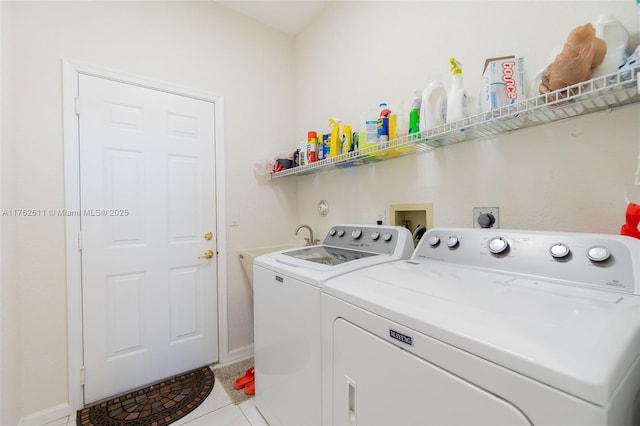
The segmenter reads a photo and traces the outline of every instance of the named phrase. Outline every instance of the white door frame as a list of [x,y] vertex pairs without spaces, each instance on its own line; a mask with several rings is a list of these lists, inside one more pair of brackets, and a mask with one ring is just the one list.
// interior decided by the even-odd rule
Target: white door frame
[[[76,112],[76,99],[78,95],[78,74],[84,74],[184,96],[215,103],[215,113],[216,193],[216,232],[217,238],[218,338],[219,362],[226,362],[228,357],[227,296],[226,216],[225,191],[223,112],[224,105],[222,96],[191,90],[167,83],[62,59],[63,117],[65,212],[80,212],[79,151],[78,116]],[[79,248],[80,216],[66,215],[65,220],[66,249],[67,305],[68,374],[69,411],[72,416],[83,406],[82,387],[83,378],[82,367],[82,303],[81,280],[81,260]]]

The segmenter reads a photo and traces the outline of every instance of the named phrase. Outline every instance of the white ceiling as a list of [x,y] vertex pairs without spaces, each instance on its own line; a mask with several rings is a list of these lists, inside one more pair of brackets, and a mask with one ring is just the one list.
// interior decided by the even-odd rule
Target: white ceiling
[[238,12],[265,24],[291,35],[295,35],[304,29],[313,19],[326,5],[330,0],[288,0],[283,1],[275,0],[218,0],[218,2]]

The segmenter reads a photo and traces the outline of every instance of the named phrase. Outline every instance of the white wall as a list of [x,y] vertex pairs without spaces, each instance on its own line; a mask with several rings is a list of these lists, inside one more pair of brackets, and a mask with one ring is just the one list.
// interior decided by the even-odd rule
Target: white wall
[[[472,207],[477,206],[500,206],[501,228],[512,228],[617,233],[625,219],[625,190],[633,201],[640,202],[640,188],[634,185],[640,137],[640,104],[484,139],[461,143],[428,153],[352,168],[293,178],[298,182],[300,220],[311,224],[321,236],[335,222],[375,222],[377,210],[388,210],[389,204],[434,202],[434,226],[472,226]],[[366,112],[384,100],[394,109],[407,117],[414,88],[422,88],[430,81],[439,77],[448,89],[450,83],[448,58],[453,55],[464,65],[463,76],[471,104],[475,105],[485,58],[513,54],[525,57],[527,90],[536,72],[545,67],[554,47],[563,45],[570,30],[596,18],[600,13],[611,12],[630,30],[632,47],[638,43],[638,19],[634,0],[615,1],[455,1],[333,2],[296,41],[296,129],[300,139],[309,129],[327,131],[326,117],[336,116],[355,126],[362,126]],[[330,214],[323,219],[315,212],[319,199],[327,199],[331,207]]]
[[[2,63],[5,68],[10,64],[15,71],[10,81],[3,75],[2,88],[10,87],[17,96],[2,107],[2,208],[63,208],[63,167],[61,58],[67,59],[224,96],[224,116],[227,213],[240,212],[240,226],[227,228],[228,245],[219,249],[228,251],[228,284],[228,299],[229,347],[231,351],[252,345],[252,296],[236,255],[236,249],[289,241],[295,228],[297,202],[294,183],[283,181],[271,186],[253,176],[254,161],[286,147],[286,142],[295,139],[290,127],[293,114],[293,38],[247,19],[213,2],[57,2],[2,2],[3,20],[12,22],[12,27],[2,26]],[[7,349],[19,361],[8,366],[17,368],[15,379],[5,383],[3,355],[3,403],[7,392],[14,395],[15,412],[2,412],[1,424],[15,424],[15,419],[67,402],[66,282],[64,217],[39,217],[35,218],[13,218],[2,223],[3,231],[9,226],[16,233],[11,238],[2,233],[3,265],[2,302],[4,355],[5,333],[19,336],[18,347]],[[15,275],[5,277],[6,246],[14,245]],[[6,196],[5,168],[8,163],[12,168],[14,197]],[[15,322],[8,324],[3,321],[9,305]],[[5,39],[12,41],[13,48],[5,47]],[[5,301],[5,288],[11,300]]]
[[[18,287],[15,264],[15,252],[16,234],[10,218],[1,215],[0,220],[0,378],[0,424],[12,425],[16,423],[20,415],[20,366],[18,326],[19,322],[18,309]],[[14,120],[12,104],[15,94],[12,83],[13,79],[13,63],[9,59],[14,46],[12,34],[13,22],[9,17],[9,3],[1,2],[0,7],[0,38],[2,55],[0,55],[0,211],[13,205],[15,191],[14,186],[13,168],[14,150],[12,144],[6,142],[12,139],[12,133],[9,126]]]
[[[309,129],[322,130],[331,115],[355,124],[383,99],[398,111],[409,109],[412,90],[438,75],[448,77],[448,57],[454,54],[464,65],[465,83],[474,101],[483,58],[512,53],[526,57],[529,80],[545,63],[553,47],[563,44],[570,29],[596,17],[601,11],[612,10],[639,39],[634,0],[613,1],[548,2],[332,2],[306,31],[293,39],[210,2],[1,2],[2,86],[0,177],[2,208],[58,208],[63,206],[61,57],[225,96],[226,196],[228,225],[231,213],[239,213],[240,226],[227,228],[229,348],[240,351],[252,343],[251,291],[235,255],[237,250],[292,241],[296,224],[308,222],[320,236],[335,222],[374,222],[376,210],[386,209],[390,203],[435,202],[435,225],[470,226],[472,206],[499,205],[503,227],[589,231],[617,233],[624,216],[624,191],[640,202],[640,189],[633,184],[638,150],[640,104],[483,140],[462,143],[430,153],[327,173],[266,181],[253,176],[254,162],[295,146]],[[18,418],[67,401],[66,302],[63,218],[4,219],[1,232],[2,408],[0,424],[14,424]],[[322,197],[330,201],[331,213],[321,220],[315,206]]]

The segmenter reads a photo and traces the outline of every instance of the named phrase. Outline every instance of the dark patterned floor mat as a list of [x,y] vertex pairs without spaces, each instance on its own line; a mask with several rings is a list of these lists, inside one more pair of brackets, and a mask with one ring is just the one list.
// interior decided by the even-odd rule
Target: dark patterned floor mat
[[121,395],[112,399],[88,406],[78,411],[77,416],[77,426],[126,426],[130,425],[145,426],[160,426],[169,424],[183,417],[200,405],[210,393],[213,388],[215,379],[213,373],[209,367],[204,367],[170,378],[144,388]]

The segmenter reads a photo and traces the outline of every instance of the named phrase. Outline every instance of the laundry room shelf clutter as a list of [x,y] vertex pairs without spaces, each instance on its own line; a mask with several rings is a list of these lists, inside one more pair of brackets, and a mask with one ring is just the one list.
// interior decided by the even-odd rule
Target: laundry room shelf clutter
[[479,114],[417,133],[391,140],[386,148],[382,149],[372,146],[343,154],[312,163],[276,172],[270,175],[271,179],[294,175],[307,175],[338,168],[351,167],[430,151],[444,145],[448,145],[470,140],[493,136],[512,131],[635,103],[640,101],[640,64],[617,72],[524,100],[515,104]]

